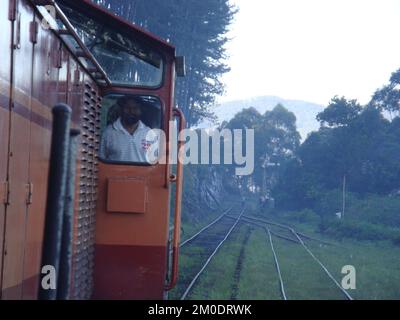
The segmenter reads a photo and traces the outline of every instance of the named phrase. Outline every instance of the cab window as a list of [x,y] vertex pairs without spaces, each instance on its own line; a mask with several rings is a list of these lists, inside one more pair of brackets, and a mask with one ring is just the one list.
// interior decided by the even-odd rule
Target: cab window
[[[60,5],[60,6],[74,27],[76,31],[86,46],[93,55],[104,70],[111,81],[113,85],[126,86],[159,87],[162,83],[164,65],[162,55],[155,50],[147,46],[133,36],[125,34],[117,30],[107,26],[103,21],[98,21],[86,16],[79,12],[66,6]],[[78,47],[74,39],[67,34],[61,36],[71,48]]]
[[109,163],[136,164],[152,164],[159,153],[160,141],[159,133],[161,128],[162,112],[161,101],[157,98],[152,96],[136,95],[109,95],[104,98],[102,109],[101,124],[102,130],[99,157],[101,161]]

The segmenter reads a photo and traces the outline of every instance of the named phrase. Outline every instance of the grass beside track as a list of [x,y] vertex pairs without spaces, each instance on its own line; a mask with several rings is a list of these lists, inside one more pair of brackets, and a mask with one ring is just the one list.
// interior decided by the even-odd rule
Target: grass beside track
[[[332,242],[336,242],[339,246],[331,246],[308,240],[304,240],[306,244],[315,255],[328,269],[339,283],[344,276],[341,272],[344,265],[353,265],[356,270],[356,290],[347,290],[354,299],[400,299],[400,248],[388,242],[373,242],[346,240],[339,242],[315,232],[315,227],[309,224],[290,223],[295,229],[320,239]],[[288,299],[305,299],[309,300],[332,299],[344,299],[345,297],[307,252],[298,244],[292,243],[272,236],[274,243],[282,274]],[[243,263],[238,286],[237,299],[256,299],[269,300],[281,299],[277,274],[274,264],[271,250],[267,235],[263,229],[254,227],[244,252]],[[210,300],[217,299],[230,300],[235,269],[245,235],[250,228],[240,223],[225,244],[221,248],[195,286],[188,299]],[[193,247],[190,255],[182,255],[180,259],[180,277],[185,277],[185,270],[192,268],[197,264],[195,252],[202,249]],[[170,294],[170,298],[175,299],[179,298],[176,289]],[[200,226],[191,226],[192,232],[201,229],[205,224]],[[271,227],[275,232],[280,229]],[[286,236],[290,234],[281,230]],[[211,220],[216,218],[217,214]]]

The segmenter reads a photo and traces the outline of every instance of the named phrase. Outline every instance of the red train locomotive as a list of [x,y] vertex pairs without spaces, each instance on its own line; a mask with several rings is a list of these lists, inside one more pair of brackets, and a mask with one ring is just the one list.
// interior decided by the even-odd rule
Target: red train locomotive
[[[167,291],[173,287],[177,277],[182,181],[182,164],[178,162],[174,173],[171,163],[151,163],[146,160],[145,154],[155,142],[168,156],[174,148],[169,140],[169,122],[178,118],[181,128],[185,125],[183,115],[174,105],[174,78],[184,74],[183,58],[176,57],[174,47],[87,0],[30,0],[0,0],[0,205],[0,289],[2,299],[70,298],[77,299],[163,299]],[[53,260],[57,279],[56,288],[43,288],[43,266]],[[165,132],[166,141],[148,138],[152,128]],[[170,198],[174,194],[174,216],[170,219]],[[64,138],[62,129],[69,131],[68,144]],[[65,122],[56,119],[57,113],[64,116]],[[76,158],[72,150],[72,140],[76,145]],[[52,113],[52,107],[61,103],[60,107]],[[170,192],[175,183],[176,191]]]

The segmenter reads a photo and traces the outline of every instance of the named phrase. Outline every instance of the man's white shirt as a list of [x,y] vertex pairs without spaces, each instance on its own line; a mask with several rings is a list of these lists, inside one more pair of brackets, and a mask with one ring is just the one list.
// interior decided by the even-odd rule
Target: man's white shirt
[[137,129],[131,135],[123,126],[119,117],[114,123],[107,126],[102,135],[99,155],[101,159],[112,161],[137,162],[147,163],[152,158],[149,153],[154,151],[154,144],[158,144],[158,135],[150,128],[146,126],[143,122],[139,120]]

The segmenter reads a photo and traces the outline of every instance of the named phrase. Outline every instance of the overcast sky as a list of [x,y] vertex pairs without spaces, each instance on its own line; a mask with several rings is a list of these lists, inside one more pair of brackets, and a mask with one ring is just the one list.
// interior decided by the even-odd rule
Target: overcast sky
[[367,103],[374,91],[388,81],[391,73],[400,67],[400,0],[230,0],[241,9],[234,20],[229,36],[233,39],[226,47],[230,56],[228,62],[232,70],[223,77],[227,92],[220,102],[264,95],[274,95],[289,99],[299,99],[326,105],[335,94],[357,99],[362,103]]

